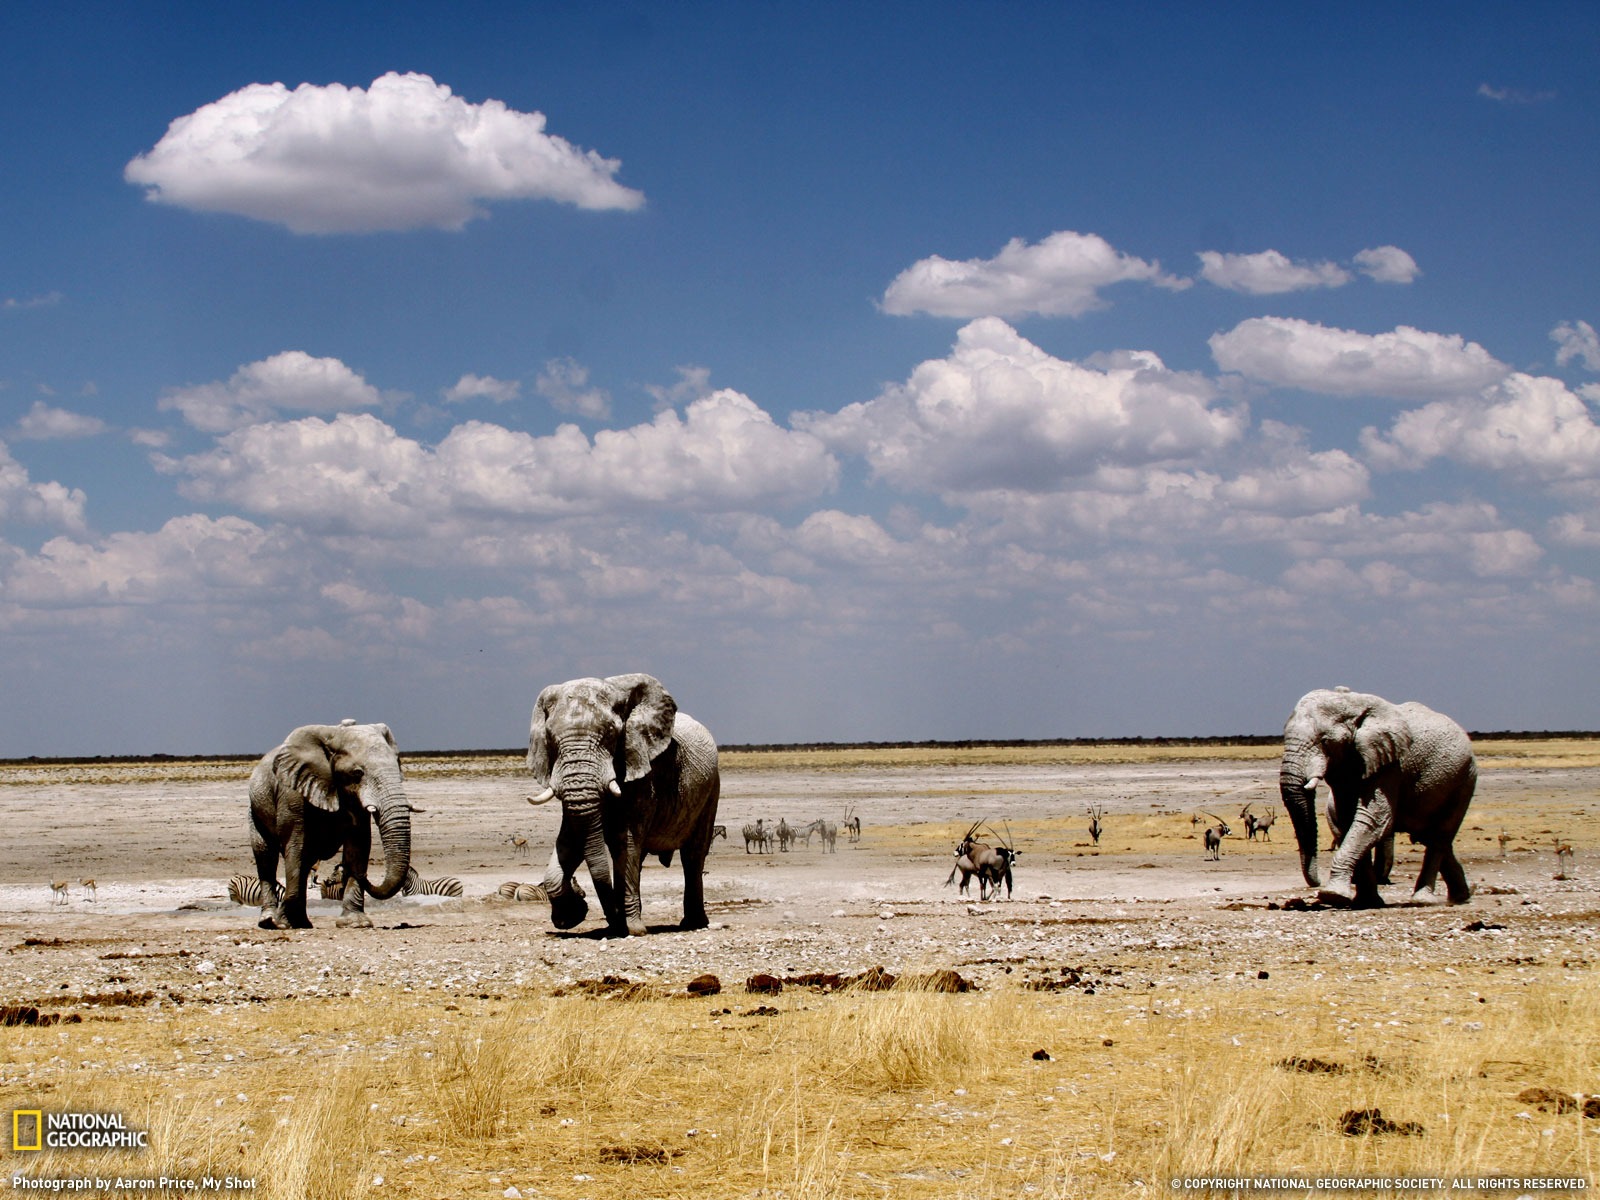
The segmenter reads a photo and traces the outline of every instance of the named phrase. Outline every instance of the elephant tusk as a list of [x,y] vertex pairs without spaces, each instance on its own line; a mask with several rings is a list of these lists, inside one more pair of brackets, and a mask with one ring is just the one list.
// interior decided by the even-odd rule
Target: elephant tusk
[[1320,777],[1313,777],[1304,782],[1303,789],[1307,795],[1314,794],[1317,788],[1323,781]]
[[526,797],[528,802],[532,805],[541,805],[550,801],[555,796],[555,791],[553,787],[549,787],[536,796],[530,796]]
[[426,810],[417,806],[408,804],[407,807],[411,813],[421,813],[426,812]]
[[365,806],[367,812],[373,816],[377,816],[379,812],[379,806],[368,802]]
[[622,794],[620,785],[614,777],[607,785],[607,791],[614,797],[620,798]]

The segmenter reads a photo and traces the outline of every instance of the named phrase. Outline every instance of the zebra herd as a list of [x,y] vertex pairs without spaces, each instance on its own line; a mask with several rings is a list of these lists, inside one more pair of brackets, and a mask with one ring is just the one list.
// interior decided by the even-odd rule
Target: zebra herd
[[[458,898],[463,896],[464,890],[460,879],[452,876],[424,879],[411,867],[401,888],[401,894],[407,896],[437,896]],[[254,875],[235,874],[229,878],[227,890],[230,901],[243,906],[260,907],[269,902],[263,882]],[[337,900],[342,898],[345,886],[342,864],[336,864],[328,878],[313,877],[324,899]],[[282,885],[273,880],[271,902],[276,903],[282,897]]]
[[[755,822],[744,825],[742,830],[747,854],[754,852],[758,853],[789,852],[802,837],[807,847],[811,846],[812,838],[820,835],[822,851],[826,853],[836,853],[840,825],[820,818],[803,826],[791,825],[786,818],[780,818],[776,826],[767,826],[764,818],[758,818]],[[860,841],[860,819],[848,808],[843,826],[849,843]]]

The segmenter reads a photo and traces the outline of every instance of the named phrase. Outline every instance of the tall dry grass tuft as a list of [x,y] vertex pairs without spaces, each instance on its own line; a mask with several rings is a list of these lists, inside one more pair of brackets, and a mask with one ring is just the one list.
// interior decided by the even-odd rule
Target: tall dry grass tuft
[[264,1200],[302,1200],[310,1196],[361,1197],[372,1191],[381,1139],[372,1109],[374,1078],[368,1064],[360,1063],[334,1069],[322,1086],[304,1089],[300,1104],[289,1114],[279,1118],[269,1133],[248,1149],[240,1173],[257,1177]]
[[1003,1002],[993,995],[982,1000],[936,991],[929,982],[912,980],[884,992],[855,992],[848,1002],[833,1006],[826,1035],[832,1073],[847,1081],[873,1088],[900,1091],[986,1072],[1002,1040],[1000,1032],[1004,1016],[997,1013]]
[[498,1136],[526,1089],[529,1077],[525,1049],[530,1037],[527,1010],[519,1005],[498,1016],[449,1032],[437,1044],[431,1060],[426,1060],[421,1084],[447,1137],[477,1142]]

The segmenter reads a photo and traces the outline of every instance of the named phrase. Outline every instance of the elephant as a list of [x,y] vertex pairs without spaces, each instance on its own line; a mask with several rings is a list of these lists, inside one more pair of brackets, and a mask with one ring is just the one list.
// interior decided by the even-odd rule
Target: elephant
[[587,916],[588,905],[573,876],[580,863],[586,864],[612,936],[642,935],[647,932],[642,916],[640,881],[641,856],[655,853],[666,866],[679,851],[684,878],[682,930],[706,928],[702,874],[713,833],[720,788],[716,742],[704,726],[681,711],[658,679],[646,674],[627,674],[605,678],[581,678],[544,688],[532,712],[527,762],[541,794],[527,798],[534,805],[560,798],[563,818],[541,887],[550,904],[553,925],[570,930]]
[[[265,929],[311,928],[306,911],[306,886],[314,864],[342,850],[343,903],[337,926],[367,928],[373,924],[364,911],[364,894],[385,900],[400,891],[410,868],[410,816],[395,739],[385,724],[360,724],[348,719],[337,725],[300,726],[255,766],[249,782],[250,839],[264,898],[275,885],[278,857],[284,860],[285,882],[281,896],[262,903],[260,926]],[[377,822],[385,863],[384,879],[376,885],[366,879],[373,819]]]
[[[1387,881],[1396,833],[1404,832],[1426,848],[1412,897],[1416,901],[1443,874],[1450,904],[1467,903],[1472,892],[1452,845],[1475,791],[1477,770],[1469,736],[1455,721],[1416,702],[1393,704],[1377,696],[1342,688],[1312,691],[1300,699],[1286,724],[1279,783],[1281,798],[1293,822],[1305,880],[1325,903],[1371,907],[1383,904],[1376,885]],[[1320,883],[1316,862],[1318,833],[1312,798],[1319,783],[1329,787],[1326,814],[1336,843],[1327,884]]]

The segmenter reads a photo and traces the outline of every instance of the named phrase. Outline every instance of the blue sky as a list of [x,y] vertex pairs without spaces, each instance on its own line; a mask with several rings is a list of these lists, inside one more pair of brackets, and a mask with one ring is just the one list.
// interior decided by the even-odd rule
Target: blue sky
[[651,671],[725,742],[1274,732],[1305,690],[1339,684],[1429,703],[1474,728],[1600,728],[1595,632],[1600,611],[1600,241],[1594,234],[1597,12],[1587,5],[1260,6],[876,5],[318,5],[244,15],[207,5],[15,5],[1,20],[0,219],[0,755],[264,750],[294,725],[349,716],[390,722],[404,748],[517,745],[540,686],[579,675]]

